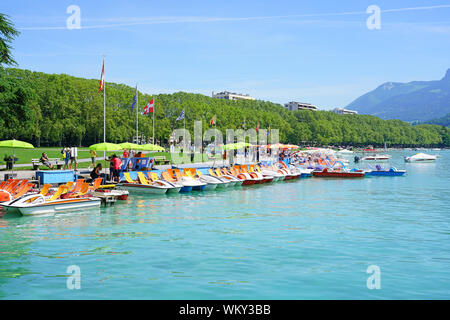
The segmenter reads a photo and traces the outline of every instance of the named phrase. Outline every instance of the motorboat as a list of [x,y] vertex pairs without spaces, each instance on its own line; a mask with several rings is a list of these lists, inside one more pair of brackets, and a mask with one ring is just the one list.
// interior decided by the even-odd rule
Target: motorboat
[[314,177],[319,177],[340,178],[362,178],[364,177],[366,172],[363,170],[354,169],[350,171],[342,168],[334,168],[336,169],[328,168],[324,168],[320,170],[318,169],[313,171],[312,173]]
[[365,174],[372,176],[403,176],[406,172],[406,170],[400,170],[394,167],[390,167],[389,169],[383,168],[380,166],[378,164],[374,170],[370,170]]
[[418,153],[414,155],[409,157],[405,157],[405,162],[434,162],[437,158],[437,156],[435,155],[431,155],[423,153]]
[[361,159],[361,161],[372,161],[377,162],[390,161],[388,160],[392,157],[390,155],[386,155],[374,154],[375,155],[366,156]]
[[354,152],[350,150],[346,149],[342,149],[338,151],[337,152],[337,153],[342,154],[353,154]]

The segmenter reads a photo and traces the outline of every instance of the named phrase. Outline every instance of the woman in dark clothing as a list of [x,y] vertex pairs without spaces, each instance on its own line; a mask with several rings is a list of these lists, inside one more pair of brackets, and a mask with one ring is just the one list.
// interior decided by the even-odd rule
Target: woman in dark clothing
[[99,177],[100,177],[102,168],[102,165],[99,163],[92,171],[90,174],[90,176],[92,180],[93,181]]

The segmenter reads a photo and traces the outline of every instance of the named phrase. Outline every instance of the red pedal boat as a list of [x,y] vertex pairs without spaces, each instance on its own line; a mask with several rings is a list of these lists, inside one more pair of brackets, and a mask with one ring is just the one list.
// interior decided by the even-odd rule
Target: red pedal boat
[[343,178],[363,178],[365,175],[365,171],[361,170],[349,171],[339,170],[335,170],[327,168],[325,168],[321,171],[316,170],[312,172],[315,177],[322,177]]

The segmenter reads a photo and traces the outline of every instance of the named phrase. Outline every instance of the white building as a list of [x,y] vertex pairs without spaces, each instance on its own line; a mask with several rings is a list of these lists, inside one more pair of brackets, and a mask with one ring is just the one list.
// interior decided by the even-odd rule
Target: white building
[[336,108],[332,110],[334,113],[341,114],[358,114],[358,112],[353,110],[350,110],[342,108]]
[[212,94],[212,98],[224,99],[229,100],[255,100],[255,98],[251,97],[247,94],[239,94],[226,91],[215,93],[213,90]]
[[318,110],[317,107],[311,104],[307,103],[297,102],[293,101],[288,103],[287,103],[283,106],[286,108],[291,111],[300,110],[311,110],[316,111]]

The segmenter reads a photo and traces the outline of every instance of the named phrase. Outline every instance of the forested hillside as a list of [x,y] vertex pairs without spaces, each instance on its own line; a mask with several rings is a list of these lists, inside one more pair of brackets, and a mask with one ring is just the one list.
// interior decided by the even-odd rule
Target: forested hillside
[[[230,101],[212,98],[198,94],[180,92],[172,94],[162,94],[151,96],[139,92],[139,103],[141,110],[150,99],[154,97],[156,114],[156,138],[164,143],[167,141],[172,130],[183,126],[183,121],[175,121],[184,107],[186,114],[186,126],[192,133],[194,121],[201,120],[205,131],[209,126],[209,121],[216,113],[217,117],[217,128],[223,131],[239,127],[243,120],[247,128],[255,128],[258,122],[261,129],[266,128],[279,129],[281,142],[317,144],[383,145],[386,140],[387,145],[408,146],[424,146],[429,145],[450,146],[450,128],[434,125],[423,125],[413,126],[399,120],[382,120],[374,116],[362,115],[340,115],[324,111],[289,111],[278,104],[262,101]],[[103,141],[103,94],[98,92],[99,81],[95,79],[90,80],[64,75],[56,75],[11,68],[12,69],[0,69],[0,139],[18,139],[28,141],[38,146],[82,145],[84,146]],[[136,89],[122,84],[106,83],[107,96],[106,105],[107,112],[106,123],[107,142],[131,141],[135,134],[136,122],[135,110],[131,109],[132,100]],[[149,138],[152,134],[152,116],[140,114],[139,119],[139,130]]]

